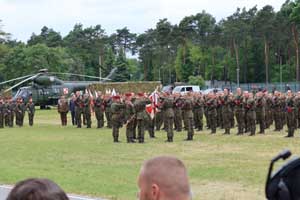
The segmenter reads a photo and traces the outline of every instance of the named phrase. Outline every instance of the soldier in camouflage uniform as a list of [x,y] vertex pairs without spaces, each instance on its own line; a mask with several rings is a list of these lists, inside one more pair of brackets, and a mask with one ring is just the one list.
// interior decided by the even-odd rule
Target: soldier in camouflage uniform
[[190,91],[184,99],[183,107],[182,108],[184,111],[184,120],[187,126],[187,136],[186,140],[188,141],[193,140],[194,133],[193,120],[193,103],[194,105],[192,94],[191,95]]
[[294,137],[294,130],[296,129],[297,125],[297,124],[295,116],[296,111],[295,106],[294,97],[291,91],[289,89],[287,92],[286,105],[287,120],[288,134],[286,137]]
[[156,109],[155,118],[155,123],[156,131],[159,131],[161,128],[163,121],[163,113],[160,107],[161,103],[162,103],[162,99],[160,98],[159,97],[158,104]]
[[126,95],[125,93],[125,106],[126,104],[125,111],[125,121],[126,131],[127,143],[135,143],[134,136],[135,123],[136,117],[133,103],[132,102],[132,95],[131,93],[127,93]]
[[174,113],[173,107],[174,105],[174,100],[172,96],[169,96],[165,95],[164,100],[162,104],[162,109],[164,113],[164,116],[166,124],[165,124],[167,135],[167,142],[173,142],[173,131]]
[[1,96],[0,98],[0,128],[3,128],[4,126],[4,105],[5,107],[4,102]]
[[120,96],[116,95],[117,96],[113,96],[113,101],[111,105],[111,117],[113,141],[115,142],[119,142],[118,137],[119,139],[119,128],[121,128],[124,121],[123,120],[125,119],[122,119],[122,114],[124,111],[126,106],[125,104],[121,102],[121,100]]
[[28,113],[29,126],[33,126],[34,122],[35,108],[35,104],[33,102],[32,98],[30,98],[29,101],[26,106],[26,109]]
[[111,110],[112,99],[109,95],[105,95],[104,101],[105,115],[107,123],[107,127],[110,128],[112,128],[111,121],[111,112],[110,108]]
[[199,93],[195,93],[194,96],[194,102],[193,106],[194,110],[194,117],[195,127],[198,131],[202,131],[203,129],[203,122],[204,106],[205,102],[204,101],[201,94]]
[[62,126],[67,126],[67,114],[69,110],[68,103],[68,102],[65,98],[65,96],[61,96],[61,97],[58,101],[58,113],[60,114],[61,122]]
[[9,126],[9,114],[8,116],[9,109],[8,111],[9,103],[9,98],[6,98],[5,100],[4,107],[4,111],[3,109],[4,115],[4,122],[5,126]]
[[265,132],[265,108],[266,102],[264,96],[263,98],[263,94],[261,91],[256,93],[256,100],[255,98],[256,104],[256,118],[258,125],[259,123],[260,130],[259,134],[264,134]]
[[241,88],[237,88],[236,93],[236,95],[234,99],[235,105],[235,114],[237,122],[238,127],[238,131],[237,135],[240,135],[244,133],[245,123],[245,112],[243,103],[243,97]]
[[211,131],[211,134],[215,134],[216,133],[217,121],[217,111],[216,109],[218,105],[217,100],[215,94],[216,93],[210,92],[208,95],[206,103],[207,110],[207,114],[210,127]]
[[104,125],[104,101],[102,95],[102,93],[100,92],[97,93],[97,98],[95,100],[94,106],[96,118],[97,120],[97,128],[102,128]]
[[25,106],[23,102],[23,99],[22,98],[18,98],[16,108],[15,106],[16,120],[16,125],[19,125],[17,126],[22,127],[23,125],[24,120]]
[[139,143],[144,143],[144,135],[146,124],[145,124],[147,120],[148,117],[146,111],[146,105],[152,102],[149,99],[145,98],[143,93],[139,93],[137,98],[134,103],[134,107],[136,114],[137,125],[138,131],[138,139]]
[[225,130],[224,134],[230,134],[231,122],[231,100],[229,96],[229,92],[227,88],[225,88],[224,91],[223,95],[220,98],[220,102],[222,106],[222,118],[223,126]]
[[87,128],[91,128],[92,121],[91,120],[91,98],[87,92],[84,96],[83,101],[83,115],[85,116]]
[[277,91],[274,92],[273,103],[273,110],[275,125],[275,130],[273,131],[280,131],[282,126],[281,123],[282,125],[282,117],[281,113],[282,111],[281,104],[280,93]]
[[81,93],[80,95],[80,91],[78,91],[76,92],[75,107],[75,116],[76,120],[77,128],[81,128],[82,124],[82,117],[81,119],[83,112],[83,107],[84,107],[83,103],[83,99]]
[[265,113],[266,111],[265,124],[265,128],[267,129],[272,125],[273,121],[273,116],[272,109],[273,103],[271,94],[268,94],[266,90],[264,93],[264,96],[266,100]]
[[247,122],[247,126],[248,126],[250,132],[250,136],[254,136],[255,135],[256,127],[256,118],[255,105],[255,101],[252,93],[245,92],[244,97],[245,95],[245,114]]
[[175,93],[174,96],[174,126],[176,131],[181,132],[182,130],[182,112],[183,100],[180,94],[181,93]]
[[235,114],[234,116],[235,106],[234,97],[233,93],[229,93],[230,105],[231,108],[229,116],[230,116],[231,128],[235,128]]
[[283,129],[284,125],[288,124],[287,123],[286,118],[286,114],[287,114],[285,110],[286,108],[286,97],[284,93],[282,93],[280,97],[281,101],[281,123],[282,121],[281,126],[281,130]]
[[207,104],[208,99],[208,95],[209,94],[203,96],[203,97],[205,105],[204,108],[204,114],[206,121],[206,126],[209,130],[210,128],[210,123],[208,115],[208,108],[206,102]]
[[8,125],[9,127],[13,127],[14,123],[14,114],[15,106],[14,102],[13,102],[11,97],[10,96],[7,106],[7,114],[9,121],[8,120]]
[[222,114],[222,107],[221,98],[221,94],[219,91],[216,95],[217,105],[216,109],[217,111],[217,127],[221,127],[219,128],[223,129],[223,123],[222,119],[223,121]]

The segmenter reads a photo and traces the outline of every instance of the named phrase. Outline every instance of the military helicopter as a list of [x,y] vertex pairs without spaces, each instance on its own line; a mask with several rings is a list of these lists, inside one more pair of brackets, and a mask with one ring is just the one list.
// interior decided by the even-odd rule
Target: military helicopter
[[[14,81],[21,81],[7,89],[3,92],[5,93],[9,92],[23,84],[31,81],[33,83],[29,86],[21,87],[16,93],[13,98],[13,101],[16,101],[17,98],[22,98],[26,103],[31,97],[37,106],[38,105],[43,109],[50,105],[56,105],[59,98],[63,95],[69,97],[73,93],[77,91],[82,91],[86,90],[88,86],[94,83],[104,82],[110,80],[113,75],[117,70],[117,68],[113,68],[107,77],[103,78],[78,74],[68,73],[64,73],[50,72],[46,69],[41,69],[37,74],[33,74],[20,77],[2,82],[0,85],[4,85]],[[56,75],[64,75],[81,77],[85,77],[94,79],[98,79],[98,81],[64,81],[59,79]]]

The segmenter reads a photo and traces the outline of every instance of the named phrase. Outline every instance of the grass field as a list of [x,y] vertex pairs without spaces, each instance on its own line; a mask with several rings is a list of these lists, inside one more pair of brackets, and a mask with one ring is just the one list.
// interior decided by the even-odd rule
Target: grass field
[[226,137],[220,134],[224,131],[218,130],[218,135],[208,135],[209,131],[196,132],[194,142],[183,141],[187,133],[176,133],[174,143],[165,143],[166,135],[163,131],[156,133],[157,139],[149,139],[147,132],[145,144],[126,144],[124,129],[121,130],[121,143],[112,143],[111,129],[95,129],[95,122],[92,129],[77,129],[69,125],[63,128],[59,124],[59,116],[55,110],[37,110],[34,128],[28,126],[27,117],[25,128],[6,128],[0,130],[0,184],[13,184],[18,181],[30,177],[46,177],[55,181],[69,193],[81,194],[112,199],[130,200],[135,199],[137,190],[136,181],[140,166],[144,160],[157,155],[174,155],[183,160],[187,167],[195,199],[231,200],[236,199],[255,200],[264,199],[264,187],[269,161],[272,157],[284,148],[289,148],[294,154],[300,154],[299,129],[295,138],[289,139],[283,138],[286,132],[274,133],[269,129],[266,135],[258,135],[254,137],[230,135]]

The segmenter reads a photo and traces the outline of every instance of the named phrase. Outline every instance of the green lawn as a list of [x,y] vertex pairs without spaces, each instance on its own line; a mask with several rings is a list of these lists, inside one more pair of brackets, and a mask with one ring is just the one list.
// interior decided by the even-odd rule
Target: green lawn
[[187,166],[194,195],[194,199],[215,199],[219,200],[246,199],[264,199],[264,187],[269,161],[272,157],[284,148],[290,148],[295,155],[300,153],[299,129],[293,139],[282,138],[287,132],[277,133],[268,130],[266,135],[258,135],[254,137],[232,135],[228,136],[220,135],[223,131],[219,129],[217,135],[210,135],[208,130],[196,133],[194,141],[190,142],[182,141],[186,136],[185,132],[175,134],[175,143],[165,143],[166,135],[163,131],[156,133],[157,139],[150,139],[146,133],[146,144],[126,144],[124,128],[121,132],[121,143],[112,143],[111,129],[96,129],[94,121],[91,129],[78,129],[71,126],[63,127],[59,126],[59,116],[55,110],[37,110],[34,128],[29,126],[26,118],[25,128],[6,128],[0,130],[0,183],[7,184],[13,184],[18,181],[30,177],[46,177],[55,181],[67,192],[111,199],[131,200],[136,198],[136,181],[140,166],[144,160],[157,155],[174,155],[182,159]]

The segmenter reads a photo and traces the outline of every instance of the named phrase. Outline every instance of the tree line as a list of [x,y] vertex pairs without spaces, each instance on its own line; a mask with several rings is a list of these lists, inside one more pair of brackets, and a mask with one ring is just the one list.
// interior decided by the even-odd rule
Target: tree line
[[228,82],[242,83],[257,82],[279,82],[281,78],[285,81],[300,81],[299,50],[300,8],[300,0],[287,0],[277,13],[271,5],[267,5],[260,9],[256,7],[248,9],[238,9],[231,15],[217,22],[212,15],[204,11],[185,17],[177,24],[173,24],[167,19],[162,19],[158,21],[155,27],[147,30],[141,34],[132,33],[127,27],[122,28],[111,34],[107,34],[101,25],[85,27],[81,24],[76,24],[70,32],[64,37],[58,32],[46,26],[42,27],[41,32],[37,34],[33,33],[26,43],[10,39],[9,34],[4,32],[0,25],[0,81],[37,72],[40,68],[47,68],[51,71],[62,72],[70,72],[105,77],[115,66],[119,70],[113,80],[118,81],[152,80],[161,81],[165,84],[179,82],[201,83],[205,80],[222,80]]

